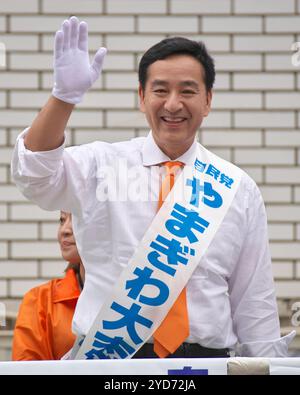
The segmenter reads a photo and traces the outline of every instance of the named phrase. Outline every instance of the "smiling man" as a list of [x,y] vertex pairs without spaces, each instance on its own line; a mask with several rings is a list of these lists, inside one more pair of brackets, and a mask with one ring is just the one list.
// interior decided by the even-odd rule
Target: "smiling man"
[[[143,71],[147,64],[145,59],[141,61],[140,70],[140,85],[139,89],[140,103],[140,108],[145,114],[152,131],[155,142],[160,148],[170,159],[174,160],[187,151],[193,143],[203,119],[209,114],[212,96],[211,86],[206,87],[205,80],[206,73],[200,61],[193,57],[193,43],[181,38],[172,38],[174,39],[164,41],[165,45],[169,44],[176,45],[183,50],[186,46],[187,54],[182,53],[171,55],[148,66],[146,81],[143,80]],[[198,43],[194,50],[196,55],[200,51],[201,45]],[[201,47],[204,54],[205,48]]]
[[[96,53],[93,62],[89,63],[87,24],[73,17],[63,23],[55,38],[54,69],[54,86],[51,97],[32,124],[17,139],[12,165],[14,180],[25,196],[45,209],[52,210],[60,209],[72,213],[76,242],[86,271],[85,286],[78,302],[72,328],[79,338],[86,337],[81,347],[74,348],[72,355],[78,358],[216,357],[227,357],[230,349],[243,356],[285,356],[293,334],[281,339],[268,242],[267,223],[263,201],[257,185],[245,172],[211,153],[197,142],[196,135],[203,120],[210,112],[215,75],[214,64],[203,43],[179,37],[165,39],[146,51],[139,64],[139,84],[140,110],[144,112],[151,130],[147,136],[112,144],[97,142],[77,147],[64,148],[64,131],[75,104],[79,103],[100,74],[106,50],[102,48]],[[138,187],[149,192],[147,200],[127,199],[99,199],[99,188],[108,189],[114,184],[129,189],[132,173],[139,174]],[[104,177],[104,169],[109,169],[111,177]],[[180,187],[186,192],[182,199]]]

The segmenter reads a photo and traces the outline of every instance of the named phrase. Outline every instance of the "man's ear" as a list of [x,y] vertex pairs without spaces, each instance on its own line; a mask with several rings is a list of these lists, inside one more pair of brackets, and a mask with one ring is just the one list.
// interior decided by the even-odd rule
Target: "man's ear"
[[145,113],[145,105],[144,101],[145,97],[144,95],[144,91],[140,83],[138,90],[139,98],[139,103],[140,111],[144,113]]
[[208,91],[206,95],[206,108],[204,114],[205,118],[208,115],[211,109],[212,96],[213,94],[212,89]]

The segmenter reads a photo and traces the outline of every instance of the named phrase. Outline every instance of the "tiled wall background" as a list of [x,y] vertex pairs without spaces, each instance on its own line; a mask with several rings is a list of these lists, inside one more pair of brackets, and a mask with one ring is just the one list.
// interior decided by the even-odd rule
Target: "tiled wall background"
[[168,36],[179,35],[204,41],[215,59],[217,75],[212,111],[199,134],[202,143],[214,152],[244,168],[260,186],[267,208],[274,273],[283,329],[291,324],[292,303],[300,299],[300,98],[300,67],[292,66],[292,43],[300,40],[300,0],[34,0],[0,0],[0,41],[6,46],[6,65],[0,68],[0,299],[9,315],[17,310],[20,299],[26,291],[52,277],[61,275],[65,266],[61,259],[56,239],[58,212],[46,212],[25,200],[11,182],[10,161],[13,147],[17,134],[31,122],[50,94],[52,83],[52,51],[53,35],[65,18],[74,14],[88,22],[90,34],[90,50],[94,53],[99,46],[106,46],[109,51],[102,76],[73,114],[69,123],[68,136],[69,144],[81,144],[95,140],[118,141],[145,134],[147,130],[146,122],[138,110],[137,81],[137,65],[142,52],[156,42]]

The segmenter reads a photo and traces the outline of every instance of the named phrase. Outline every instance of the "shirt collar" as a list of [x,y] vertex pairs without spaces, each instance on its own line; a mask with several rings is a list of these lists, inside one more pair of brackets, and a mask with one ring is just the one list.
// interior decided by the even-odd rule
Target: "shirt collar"
[[[142,158],[144,166],[152,166],[164,162],[172,160],[165,154],[161,150],[156,143],[154,139],[151,130],[145,140],[143,145],[142,152]],[[184,163],[186,165],[193,165],[196,154],[197,146],[197,142],[196,137],[194,141],[188,150],[184,154],[174,160]]]
[[73,269],[69,269],[66,273],[65,277],[56,282],[53,291],[53,302],[56,303],[75,299],[79,299],[78,298],[80,294],[80,290],[78,282],[75,271]]

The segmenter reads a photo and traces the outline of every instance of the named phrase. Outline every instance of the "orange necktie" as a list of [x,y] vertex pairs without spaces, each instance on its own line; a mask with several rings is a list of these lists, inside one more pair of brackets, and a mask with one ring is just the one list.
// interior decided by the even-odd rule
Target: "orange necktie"
[[[189,324],[186,299],[186,288],[184,288],[171,308],[161,324],[155,332],[154,335],[154,352],[161,358],[163,358],[170,354],[174,353],[176,350],[184,341],[189,335]],[[174,184],[175,180],[175,174],[179,167],[183,166],[183,162],[164,162],[163,164],[166,168],[167,174],[162,184],[159,196],[159,201],[158,208],[159,210]]]

